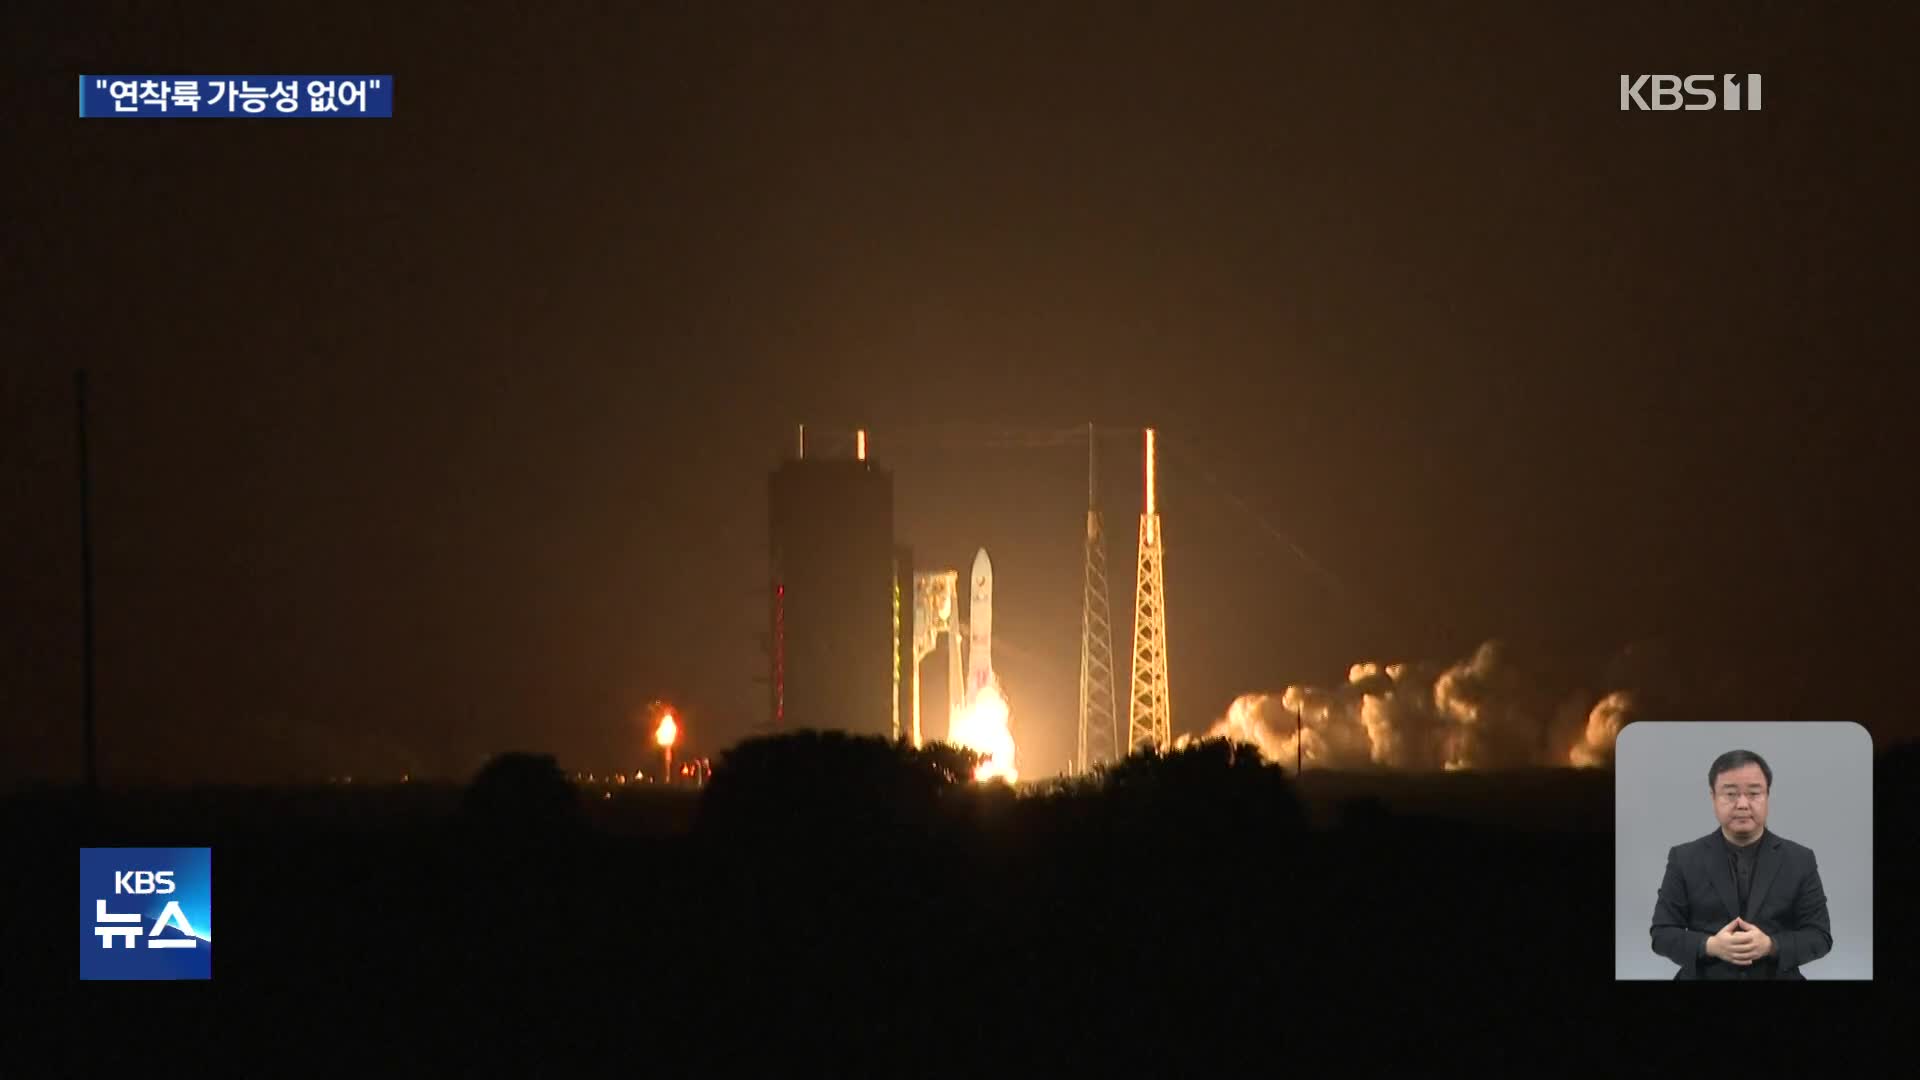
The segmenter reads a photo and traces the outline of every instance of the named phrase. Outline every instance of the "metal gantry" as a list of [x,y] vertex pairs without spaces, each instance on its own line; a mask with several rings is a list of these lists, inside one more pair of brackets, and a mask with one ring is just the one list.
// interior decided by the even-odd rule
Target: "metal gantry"
[[1145,433],[1145,509],[1140,519],[1128,733],[1128,752],[1146,749],[1163,754],[1171,747],[1171,714],[1168,669],[1163,537],[1155,499],[1155,431],[1149,427]]
[[1088,424],[1089,496],[1086,524],[1078,734],[1075,766],[1078,773],[1085,776],[1095,767],[1114,760],[1120,756],[1115,689],[1110,604],[1104,531],[1097,495],[1096,429]]

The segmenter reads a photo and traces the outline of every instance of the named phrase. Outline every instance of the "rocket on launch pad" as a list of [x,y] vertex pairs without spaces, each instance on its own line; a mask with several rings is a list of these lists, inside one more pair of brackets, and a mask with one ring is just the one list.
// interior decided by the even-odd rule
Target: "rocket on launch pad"
[[993,587],[991,562],[984,548],[977,552],[970,575],[969,618],[964,631],[968,640],[964,694],[950,713],[948,743],[979,753],[981,758],[974,775],[977,780],[1002,779],[1011,784],[1019,778],[1014,756],[1016,749],[1009,723],[1010,713],[993,669],[991,652]]
[[992,603],[992,565],[983,547],[977,553],[972,565],[968,631],[966,701],[971,702],[992,680],[991,651]]

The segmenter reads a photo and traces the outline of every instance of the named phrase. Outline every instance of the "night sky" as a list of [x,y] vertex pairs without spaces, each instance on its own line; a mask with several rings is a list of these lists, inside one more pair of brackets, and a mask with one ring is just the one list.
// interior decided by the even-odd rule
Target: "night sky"
[[[92,375],[100,738],[106,779],[284,779],[347,772],[463,776],[499,749],[551,750],[570,768],[635,767],[648,700],[679,704],[693,752],[717,751],[764,720],[765,477],[802,420],[819,439],[862,425],[897,480],[898,534],[928,567],[994,555],[997,644],[1026,772],[1060,769],[1072,748],[1086,447],[1041,434],[1100,423],[1119,653],[1126,655],[1142,424],[1162,429],[1174,730],[1202,731],[1242,692],[1339,681],[1357,660],[1455,661],[1496,637],[1542,682],[1599,693],[1631,683],[1670,718],[1860,719],[1882,739],[1920,732],[1904,682],[1916,651],[1914,451],[1915,16],[1910,5],[929,5],[27,4],[0,15],[9,79],[0,430],[0,781],[78,776],[81,626],[72,370]],[[391,121],[80,121],[78,73],[394,73]],[[1763,72],[1764,112],[1619,112],[1621,72]]]

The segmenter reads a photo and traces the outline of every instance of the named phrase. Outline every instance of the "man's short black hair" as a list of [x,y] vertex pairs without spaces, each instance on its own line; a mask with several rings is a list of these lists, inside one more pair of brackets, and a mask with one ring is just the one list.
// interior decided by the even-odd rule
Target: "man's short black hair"
[[1765,777],[1769,791],[1772,783],[1773,774],[1767,762],[1757,753],[1742,749],[1736,749],[1722,754],[1714,760],[1709,772],[1709,790],[1715,787],[1719,775],[1749,764],[1757,764]]

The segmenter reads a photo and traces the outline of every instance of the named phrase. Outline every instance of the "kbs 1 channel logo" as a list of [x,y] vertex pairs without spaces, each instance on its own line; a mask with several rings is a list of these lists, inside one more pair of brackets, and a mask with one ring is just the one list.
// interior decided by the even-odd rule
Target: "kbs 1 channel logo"
[[80,979],[85,980],[206,980],[212,978],[211,848],[84,848],[80,850]]
[[1644,74],[1619,76],[1619,106],[1621,111],[1760,111],[1762,107],[1762,74],[1713,74]]

